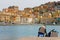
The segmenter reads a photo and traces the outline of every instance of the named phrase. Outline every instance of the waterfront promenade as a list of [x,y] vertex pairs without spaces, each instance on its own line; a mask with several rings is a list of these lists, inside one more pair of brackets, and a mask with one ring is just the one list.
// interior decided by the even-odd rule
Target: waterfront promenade
[[60,40],[60,37],[24,37],[26,38],[21,38],[17,40]]

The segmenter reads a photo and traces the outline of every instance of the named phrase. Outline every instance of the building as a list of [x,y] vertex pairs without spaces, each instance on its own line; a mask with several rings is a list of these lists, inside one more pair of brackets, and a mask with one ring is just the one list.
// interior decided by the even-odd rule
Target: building
[[8,22],[13,23],[15,23],[16,19],[18,16],[17,11],[18,13],[18,7],[12,6],[10,7],[9,7],[5,9],[3,9],[1,15],[3,16],[1,16],[4,20],[4,22],[10,23]]

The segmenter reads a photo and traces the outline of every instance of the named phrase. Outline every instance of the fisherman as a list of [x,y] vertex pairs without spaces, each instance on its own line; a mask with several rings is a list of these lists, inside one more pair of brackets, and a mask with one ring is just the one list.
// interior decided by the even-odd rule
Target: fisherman
[[46,33],[47,35],[46,31],[46,27],[45,26],[41,26],[43,27],[40,27],[38,33],[38,38],[40,36],[41,37],[45,37]]
[[58,33],[59,32],[55,31],[55,29],[52,29],[48,34],[48,37],[58,37]]
[[48,34],[48,37],[50,37],[51,33],[52,32],[56,29],[52,29]]

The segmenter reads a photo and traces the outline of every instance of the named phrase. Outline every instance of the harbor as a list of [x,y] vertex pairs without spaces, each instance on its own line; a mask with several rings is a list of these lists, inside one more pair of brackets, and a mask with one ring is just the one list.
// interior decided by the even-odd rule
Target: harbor
[[0,40],[60,40],[60,0],[59,1],[57,0],[31,0],[33,1],[29,0],[17,0],[19,1],[15,0],[7,0],[3,1],[5,0],[0,0]]
[[[38,31],[39,27],[43,26],[39,24],[31,25],[30,24],[28,25],[24,24],[26,25],[20,25],[16,26],[18,25],[13,26],[15,25],[9,26],[0,26],[0,39],[2,39],[7,38],[12,40],[13,39],[17,39],[18,38],[19,39],[27,37],[33,37],[31,38],[35,37],[38,37]],[[54,25],[56,26],[52,25],[46,25],[47,34],[50,30],[55,29],[58,33],[58,37],[60,37],[60,25]],[[29,38],[25,39],[27,40]],[[34,38],[34,39],[35,39],[36,38]]]

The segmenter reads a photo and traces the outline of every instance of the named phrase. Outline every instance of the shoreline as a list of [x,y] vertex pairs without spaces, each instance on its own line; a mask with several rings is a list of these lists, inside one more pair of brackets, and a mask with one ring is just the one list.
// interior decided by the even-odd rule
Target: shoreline
[[0,26],[14,26],[17,25],[15,26],[24,25],[43,25],[41,24],[0,24]]
[[[19,25],[43,25],[43,24],[0,24],[0,26],[19,26]],[[58,25],[53,25],[53,24],[51,26],[60,26],[59,24]],[[47,24],[46,24],[47,25]],[[49,26],[50,26],[50,25]]]
[[38,24],[34,24],[34,23],[29,24],[23,23],[24,24],[16,23],[11,24],[13,23],[1,23],[0,21],[0,26],[9,26],[20,25],[47,25],[56,26],[60,26],[60,24],[40,24],[42,23]]

